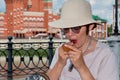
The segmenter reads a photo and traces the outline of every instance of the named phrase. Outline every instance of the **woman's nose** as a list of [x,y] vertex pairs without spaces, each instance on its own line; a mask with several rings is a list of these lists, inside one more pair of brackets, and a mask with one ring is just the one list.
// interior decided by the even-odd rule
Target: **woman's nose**
[[74,35],[73,34],[73,32],[70,28],[67,34],[70,36]]

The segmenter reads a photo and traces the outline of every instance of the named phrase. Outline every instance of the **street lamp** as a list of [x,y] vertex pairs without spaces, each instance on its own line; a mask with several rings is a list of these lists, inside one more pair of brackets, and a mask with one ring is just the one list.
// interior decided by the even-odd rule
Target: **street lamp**
[[120,35],[118,32],[118,0],[115,0],[115,26],[113,35]]

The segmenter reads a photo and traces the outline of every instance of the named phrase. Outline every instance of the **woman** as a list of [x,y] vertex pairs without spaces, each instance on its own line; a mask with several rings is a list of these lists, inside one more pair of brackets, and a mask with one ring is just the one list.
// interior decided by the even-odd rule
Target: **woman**
[[[50,80],[119,80],[118,66],[117,61],[115,55],[114,55],[106,44],[98,42],[97,40],[90,36],[89,35],[89,31],[96,27],[97,22],[92,19],[92,15],[90,5],[87,1],[83,0],[67,0],[69,1],[65,2],[61,10],[61,17],[60,19],[50,23],[49,25],[53,27],[60,28],[65,34],[67,39],[69,39],[69,42],[61,45],[57,48],[52,62],[49,70],[47,73],[47,74],[50,78]],[[71,50],[67,51],[65,50],[65,48],[69,48]]]

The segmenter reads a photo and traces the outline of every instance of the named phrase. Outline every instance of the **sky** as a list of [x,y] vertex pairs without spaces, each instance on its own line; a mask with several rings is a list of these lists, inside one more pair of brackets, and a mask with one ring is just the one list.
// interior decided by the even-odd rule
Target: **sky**
[[[112,17],[113,13],[112,8],[113,10],[112,6],[115,2],[114,1],[116,0],[106,0],[108,1],[102,0],[86,0],[89,1],[92,7],[92,11],[93,15],[96,15],[102,18],[107,20],[109,24],[112,24]],[[54,12],[58,12],[59,11],[59,7],[60,9],[61,7],[64,2],[64,0],[53,0],[53,10]],[[5,4],[4,0],[0,0],[0,12],[5,12]]]
[[0,0],[0,12],[5,12],[5,4],[4,0]]

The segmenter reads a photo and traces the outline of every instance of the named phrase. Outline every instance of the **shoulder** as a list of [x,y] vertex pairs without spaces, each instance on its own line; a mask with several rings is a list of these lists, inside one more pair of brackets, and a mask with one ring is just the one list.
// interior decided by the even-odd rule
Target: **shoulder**
[[97,42],[96,49],[97,52],[98,50],[100,56],[101,55],[103,57],[108,57],[113,56],[114,58],[115,54],[111,49],[107,43]]
[[96,49],[101,49],[99,50],[104,51],[108,52],[113,53],[111,49],[107,43],[103,43],[98,41],[96,45]]
[[[118,66],[119,64],[117,58],[117,57],[113,51],[111,49],[107,43],[104,43],[98,42],[97,47],[98,51],[99,49],[99,54],[96,55],[99,55],[97,58],[98,61],[99,59],[99,62],[97,61],[97,64],[99,64],[99,76],[100,80],[104,80],[102,79],[107,80],[105,79],[114,80],[118,80],[117,77],[118,79],[118,74],[119,74],[118,70]],[[104,75],[105,74],[107,75]]]
[[98,41],[96,46],[102,48],[106,48],[104,49],[109,48],[109,45],[106,43],[105,43]]

